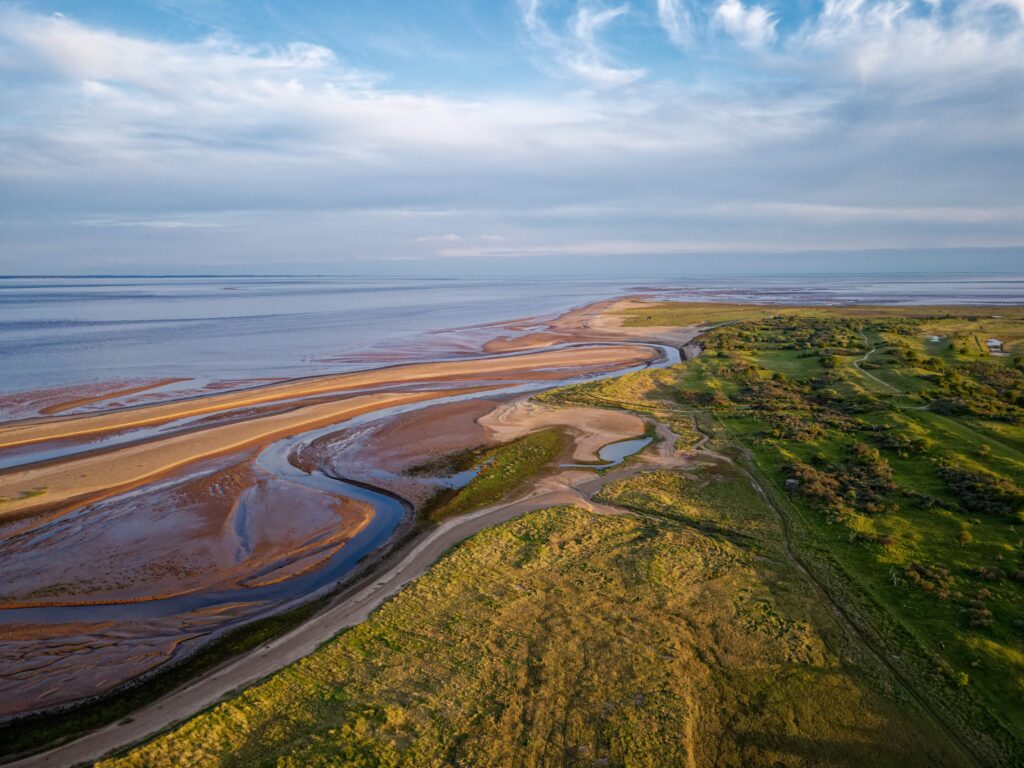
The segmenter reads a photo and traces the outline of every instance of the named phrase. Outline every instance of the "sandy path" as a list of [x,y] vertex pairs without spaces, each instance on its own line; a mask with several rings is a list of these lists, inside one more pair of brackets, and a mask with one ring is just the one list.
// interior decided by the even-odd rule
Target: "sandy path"
[[[867,362],[871,356],[878,350],[878,346],[873,346],[865,355],[853,362],[854,367],[861,373],[883,387],[892,392],[903,394],[902,392],[892,385],[882,380],[863,368],[861,364]],[[862,331],[860,334],[866,345],[870,343],[865,334]]]
[[[125,490],[166,474],[172,470],[194,462],[340,421],[371,411],[403,404],[438,398],[473,390],[463,389],[425,392],[385,393],[357,396],[348,399],[300,408],[294,411],[178,435],[110,452],[69,459],[54,466],[45,465],[9,472],[0,477],[0,494],[9,498],[0,507],[0,518],[84,497]],[[45,492],[35,496],[24,495],[45,487]]]
[[[247,686],[310,654],[341,631],[365,621],[376,608],[422,574],[454,546],[482,530],[537,509],[574,504],[601,514],[624,514],[621,510],[590,501],[605,484],[656,468],[684,468],[692,463],[692,455],[679,455],[663,444],[659,450],[617,471],[595,476],[592,472],[575,470],[540,479],[525,496],[442,522],[394,555],[380,570],[338,595],[327,610],[294,630],[226,664],[134,713],[131,718],[114,723],[61,747],[10,764],[10,768],[72,766],[95,760],[166,730],[242,688]],[[666,445],[673,446],[676,437],[661,424],[658,432],[669,439]]]
[[658,353],[645,345],[612,346],[545,351],[502,357],[404,365],[351,373],[309,378],[178,401],[123,409],[95,414],[25,421],[0,428],[0,448],[164,423],[186,417],[306,396],[366,387],[499,375],[509,377],[529,372],[540,373],[555,369],[594,368],[605,366],[617,368],[653,361]]

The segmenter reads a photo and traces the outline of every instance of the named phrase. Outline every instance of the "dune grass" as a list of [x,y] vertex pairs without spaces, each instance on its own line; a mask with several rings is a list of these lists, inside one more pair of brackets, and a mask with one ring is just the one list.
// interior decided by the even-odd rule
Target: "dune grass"
[[[674,305],[635,311],[634,324],[690,324],[696,317],[729,323],[704,336],[705,354],[684,365],[559,390],[540,396],[543,402],[628,409],[687,429],[692,417],[736,463],[708,462],[687,472],[649,472],[607,485],[596,500],[622,509],[622,516],[601,516],[570,507],[538,511],[472,537],[360,626],[343,633],[308,658],[105,766],[536,766],[959,765],[964,757],[948,740],[951,727],[984,765],[1017,765],[1024,756],[1024,552],[1020,534],[1024,443],[1019,357],[981,358],[963,340],[991,330],[990,319],[1011,342],[1017,338],[1024,311],[971,308],[782,308]],[[491,464],[513,468],[470,485],[456,509],[464,511],[494,501],[554,454],[551,446],[509,446]],[[866,646],[864,639],[906,678],[946,725],[917,709],[915,700]],[[797,565],[794,550],[828,592],[828,600]],[[761,499],[740,466],[760,481],[773,505]],[[928,342],[933,328],[950,335],[948,344]],[[851,634],[835,604],[860,627]]]
[[[599,516],[572,507],[538,511],[472,537],[360,626],[343,633],[316,653],[148,744],[102,765],[108,768],[180,766],[626,766],[870,764],[876,766],[951,766],[942,737],[923,724],[914,707],[856,652],[780,553],[778,528],[741,476],[709,470],[690,478],[664,473],[640,476],[608,487],[605,500],[625,502],[640,515]],[[711,523],[716,530],[701,530],[693,521]]]

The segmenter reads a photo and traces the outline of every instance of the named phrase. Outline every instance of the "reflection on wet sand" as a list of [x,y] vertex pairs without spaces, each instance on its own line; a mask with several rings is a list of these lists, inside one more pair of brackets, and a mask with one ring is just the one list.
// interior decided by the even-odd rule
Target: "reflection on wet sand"
[[[190,650],[219,632],[332,587],[367,555],[379,549],[409,517],[408,508],[391,493],[420,502],[430,493],[430,479],[412,479],[404,470],[430,457],[497,438],[477,421],[511,394],[593,375],[609,375],[651,363],[664,355],[658,348],[638,343],[563,348],[499,357],[428,363],[267,385],[186,400],[0,425],[0,441],[50,452],[45,462],[0,470],[0,554],[6,573],[0,592],[0,717],[40,709],[104,692]],[[96,439],[131,432],[133,441],[97,445],[82,454],[81,431]],[[342,475],[378,486],[382,492],[338,481]]]

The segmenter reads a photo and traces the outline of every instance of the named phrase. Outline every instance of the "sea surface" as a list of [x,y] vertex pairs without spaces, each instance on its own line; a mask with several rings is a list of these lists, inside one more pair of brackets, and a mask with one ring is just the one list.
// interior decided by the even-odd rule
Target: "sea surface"
[[0,278],[0,394],[101,381],[157,377],[188,377],[197,382],[289,377],[387,364],[394,359],[429,359],[468,348],[495,332],[478,326],[519,318],[553,315],[593,301],[635,292],[691,301],[748,301],[777,303],[1024,304],[1024,276],[941,275],[833,276],[788,275],[767,277],[589,279],[585,278],[528,278],[206,277]]

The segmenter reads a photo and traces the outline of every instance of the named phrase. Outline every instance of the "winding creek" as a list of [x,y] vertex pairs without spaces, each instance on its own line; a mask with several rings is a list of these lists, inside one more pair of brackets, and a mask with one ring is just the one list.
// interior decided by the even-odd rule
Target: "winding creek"
[[[46,624],[153,619],[234,604],[246,604],[252,608],[234,621],[226,622],[218,632],[279,612],[329,592],[365,558],[387,544],[403,520],[412,513],[411,506],[396,496],[339,478],[332,477],[317,469],[307,473],[289,460],[302,447],[320,438],[340,431],[441,404],[482,397],[511,396],[582,382],[613,378],[648,368],[661,368],[681,362],[679,350],[663,344],[629,341],[621,344],[640,344],[659,350],[662,358],[654,362],[602,374],[577,376],[557,381],[528,381],[490,390],[437,398],[379,410],[277,441],[264,449],[257,459],[258,466],[283,481],[300,485],[320,493],[367,503],[374,509],[369,522],[316,569],[265,585],[205,591],[128,602],[11,608],[0,611],[0,625],[23,623]],[[650,443],[650,436],[604,445],[599,454],[605,465],[581,465],[594,470],[617,465]],[[559,345],[563,347],[588,347],[614,345],[620,342]],[[236,524],[244,534],[244,509],[239,509]],[[146,493],[144,487],[131,493]]]

